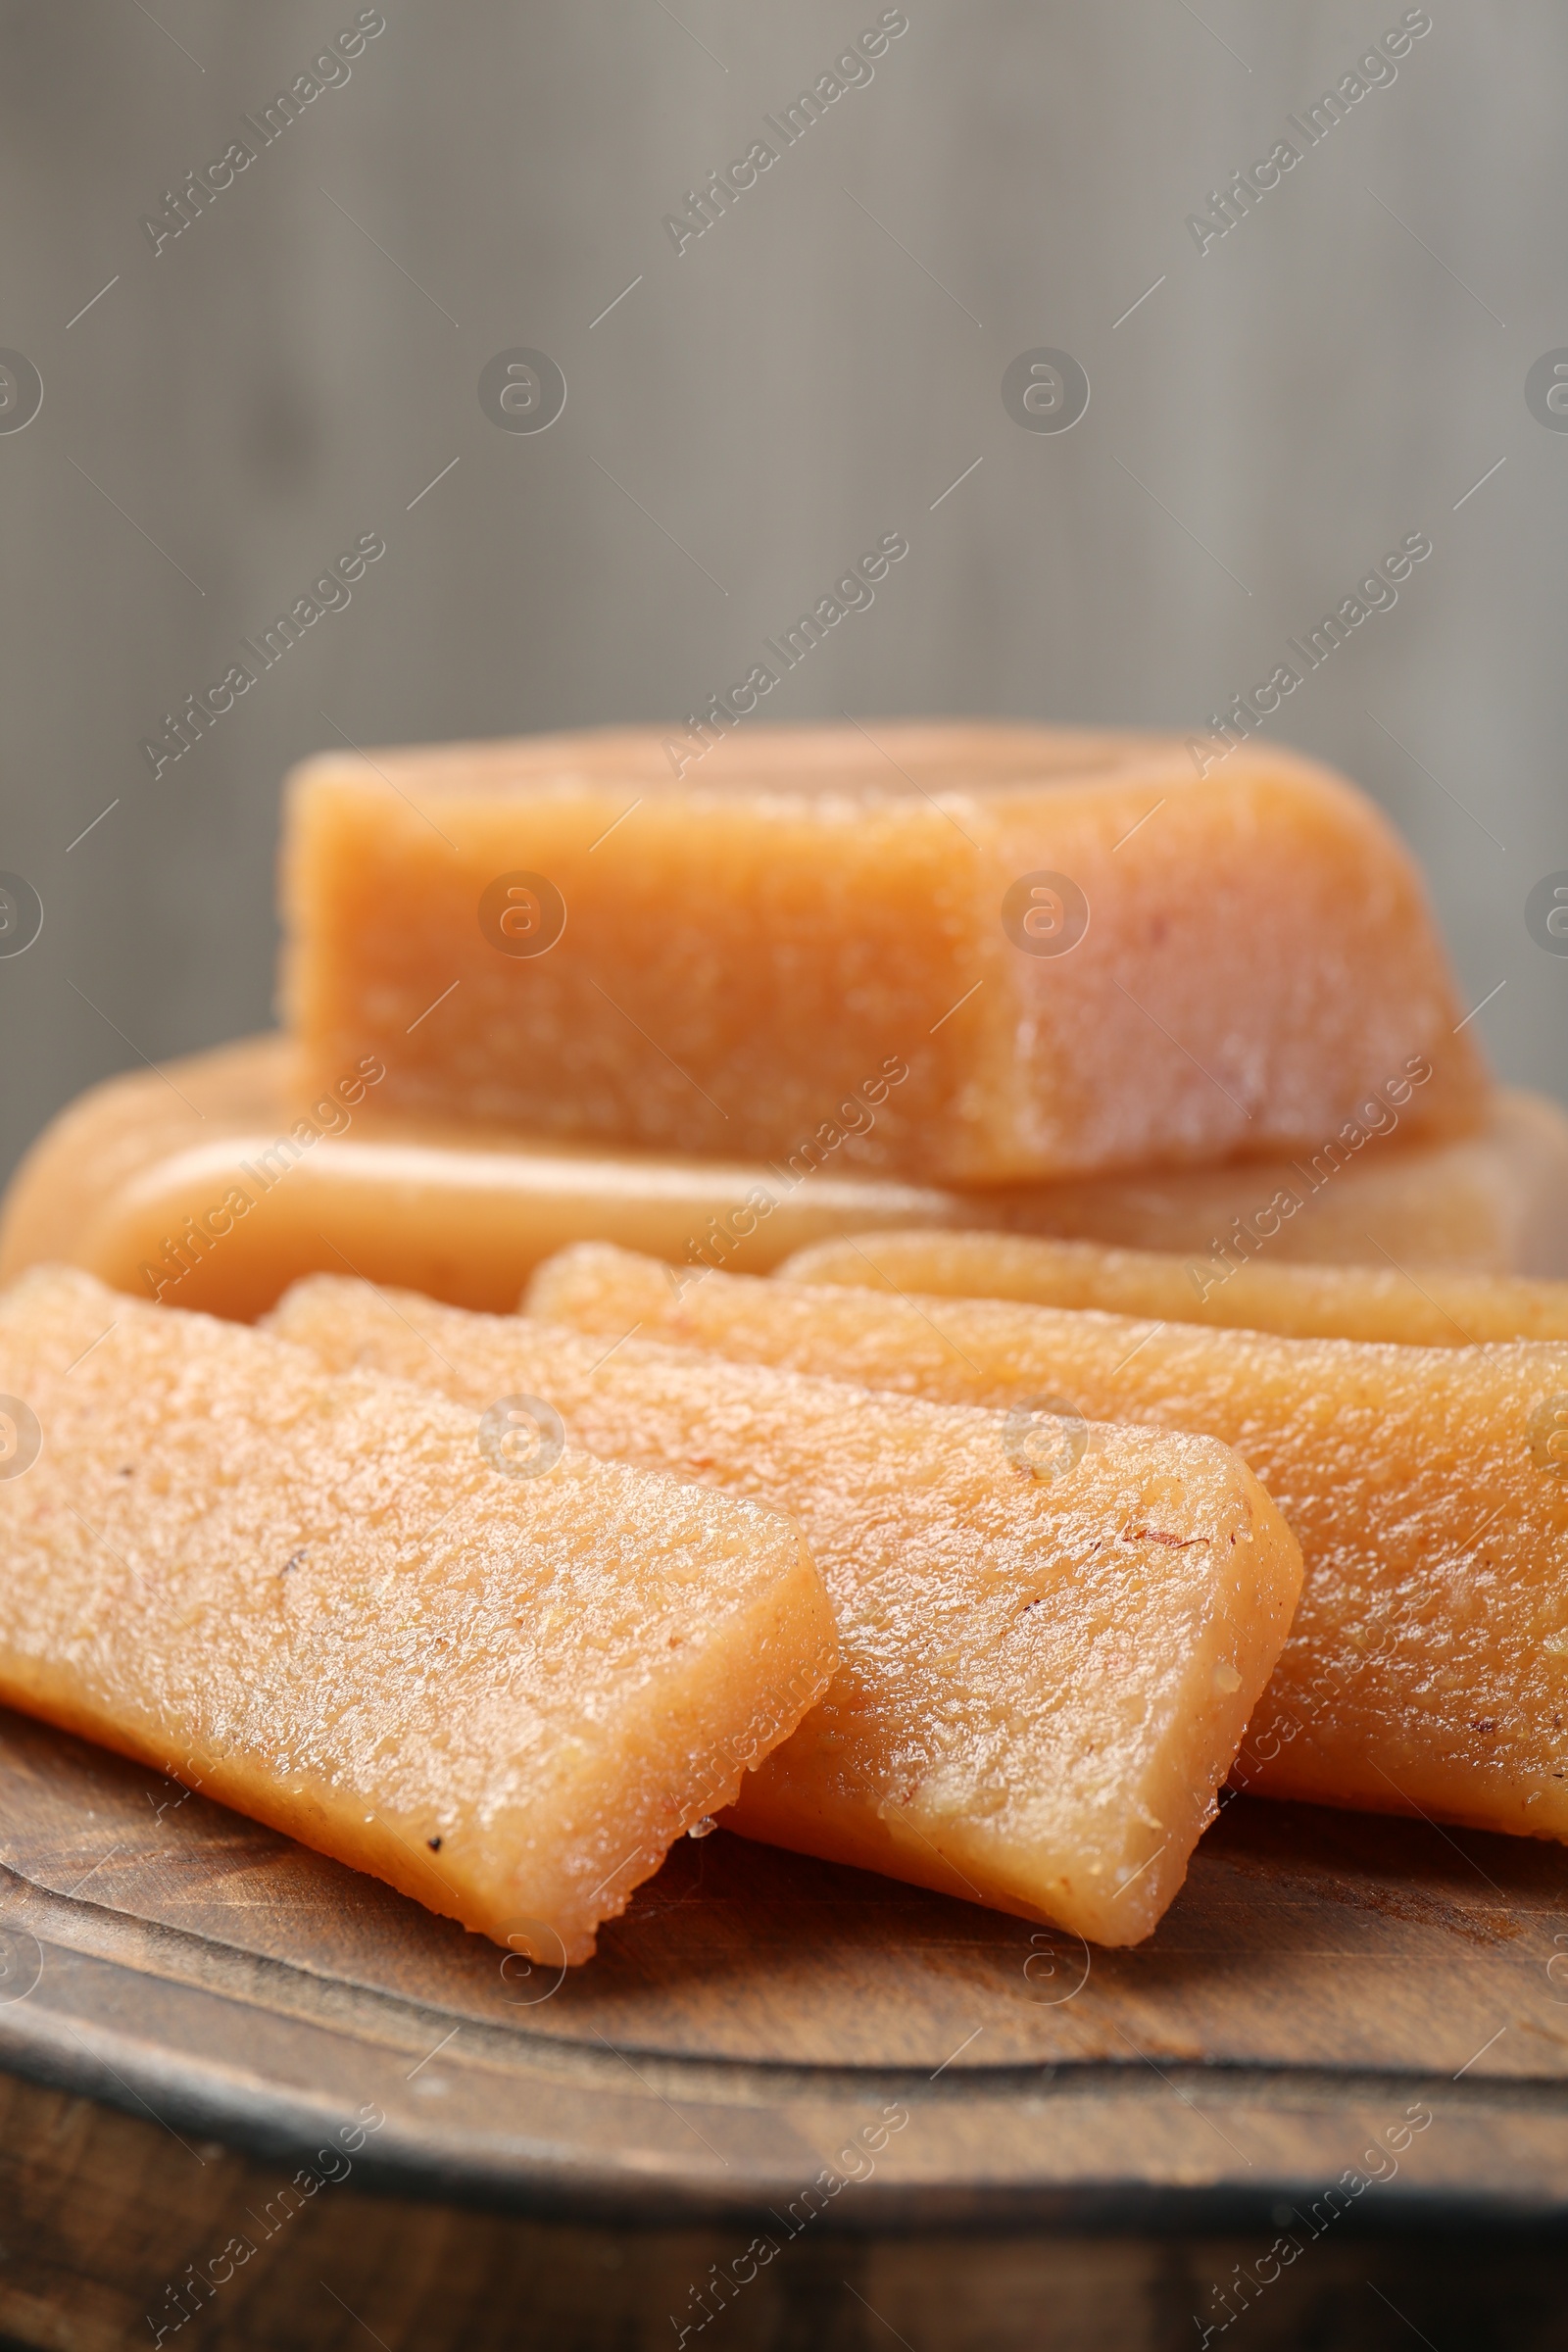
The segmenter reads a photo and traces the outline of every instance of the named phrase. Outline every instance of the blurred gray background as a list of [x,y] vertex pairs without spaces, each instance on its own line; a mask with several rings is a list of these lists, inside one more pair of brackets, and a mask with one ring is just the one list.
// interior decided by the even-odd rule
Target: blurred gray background
[[[882,532],[904,531],[910,555],[768,699],[768,718],[946,711],[1185,725],[1254,683],[1407,532],[1429,533],[1435,552],[1269,723],[1368,785],[1411,839],[1431,877],[1470,1006],[1505,1074],[1564,1094],[1567,961],[1534,945],[1523,920],[1531,885],[1568,860],[1562,769],[1568,439],[1526,408],[1526,371],[1568,339],[1559,226],[1568,209],[1568,21],[1551,0],[1431,9],[1432,28],[1234,228],[1200,254],[1186,221],[1406,15],[1354,0],[907,0],[908,29],[712,227],[678,251],[662,222],[882,14],[838,0],[573,0],[569,7],[384,3],[384,30],[157,255],[142,225],[359,13],[288,0],[13,0],[0,7],[0,341],[40,371],[45,399],[26,429],[0,434],[0,861],[42,895],[43,934],[1,967],[3,1164],[85,1083],[266,1024],[271,1009],[277,780],[312,748],[678,715],[733,679]],[[386,556],[157,781],[137,746],[366,531]],[[1092,404],[1071,432],[1022,430],[1002,404],[1007,362],[1039,346],[1067,350],[1089,373]],[[565,373],[567,406],[548,432],[501,431],[476,396],[484,363],[516,346],[544,350]]]

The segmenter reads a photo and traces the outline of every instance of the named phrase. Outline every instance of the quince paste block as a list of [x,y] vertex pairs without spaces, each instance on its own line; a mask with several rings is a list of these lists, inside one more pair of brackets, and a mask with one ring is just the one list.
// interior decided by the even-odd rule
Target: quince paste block
[[1011,1407],[1049,1394],[1087,1417],[1203,1432],[1231,1444],[1252,1467],[1301,1544],[1302,1596],[1277,1671],[1250,1728],[1241,1773],[1258,1792],[1377,1810],[1419,1811],[1483,1828],[1568,1838],[1568,1344],[1538,1342],[1445,1349],[1213,1330],[1000,1300],[914,1296],[716,1274],[687,1275],[604,1246],[579,1245],[539,1271],[529,1292],[530,1310],[615,1339],[633,1323],[655,1339],[944,1400]]
[[295,1288],[270,1325],[338,1372],[358,1366],[427,1383],[473,1408],[520,1396],[519,1442],[531,1447],[547,1407],[587,1449],[754,1497],[797,1518],[833,1597],[844,1660],[836,1682],[794,1736],[746,1777],[728,1825],[766,1841],[883,1872],[1120,1945],[1148,1934],[1171,1900],[1284,1641],[1300,1584],[1298,1547],[1257,1482],[1230,1450],[1208,1440],[1134,1429],[1082,1427],[937,1404],[710,1358],[632,1338],[608,1352],[604,1341],[521,1318],[482,1316],[321,1276]]
[[[963,1192],[848,1168],[846,1152],[817,1144],[773,1166],[577,1147],[380,1114],[375,1059],[307,1094],[289,1041],[263,1036],[100,1083],[60,1113],[28,1152],[7,1192],[0,1226],[0,1282],[38,1262],[69,1260],[131,1295],[247,1321],[266,1311],[303,1274],[346,1269],[472,1308],[509,1311],[537,1263],[575,1240],[602,1239],[665,1259],[761,1273],[819,1238],[905,1226],[1013,1226],[1221,1260],[1266,1246],[1269,1256],[1441,1264],[1537,1272],[1568,1271],[1568,1118],[1542,1098],[1505,1093],[1477,1136],[1421,1143],[1381,1135],[1338,1165],[1325,1158],[1319,1188],[1269,1163]],[[1302,1202],[1287,1219],[1263,1213],[1288,1179]]]
[[1396,1265],[1355,1267],[1175,1255],[1001,1234],[914,1230],[830,1240],[805,1248],[779,1267],[780,1278],[796,1282],[1000,1299],[1299,1337],[1334,1338],[1446,1348],[1517,1340],[1568,1341],[1568,1283],[1525,1280],[1425,1267],[1418,1274]]
[[63,1111],[33,1146],[7,1190],[0,1229],[0,1282],[38,1262],[69,1260],[131,1295],[247,1321],[268,1310],[295,1279],[314,1271],[355,1271],[470,1307],[508,1312],[535,1265],[571,1241],[595,1237],[668,1257],[707,1251],[758,1271],[822,1235],[888,1222],[926,1223],[983,1213],[983,1201],[890,1177],[836,1172],[841,1155],[820,1149],[780,1167],[567,1147],[546,1140],[388,1116],[379,1109],[385,1067],[368,1055],[314,1092],[304,1091],[290,1042],[264,1036],[100,1083]]
[[0,1379],[11,1470],[0,1482],[0,1699],[146,1762],[543,1962],[579,1961],[684,1829],[732,1796],[745,1769],[793,1729],[836,1670],[837,1644],[826,1592],[795,1526],[775,1512],[569,1450],[532,1479],[492,1466],[470,1414],[426,1391],[366,1374],[331,1378],[305,1351],[239,1327],[131,1301],[75,1271],[38,1268],[0,1297]]
[[906,723],[862,729],[743,730],[708,748],[653,730],[314,759],[289,781],[283,871],[284,1004],[317,1086],[370,1053],[385,1063],[384,1107],[512,1124],[565,1138],[754,1158],[785,1158],[868,1096],[876,1118],[847,1149],[862,1164],[978,1183],[1318,1149],[1370,1090],[1424,1072],[1405,1115],[1411,1133],[1475,1125],[1486,1085],[1413,861],[1373,805],[1331,771],[1274,747],[1240,746],[1202,777],[1178,740]]
[[1568,1276],[1568,1113],[1548,1098],[1515,1089],[1494,1094],[1483,1125],[1471,1134],[1432,1138],[1413,1135],[1395,1102],[1407,1081],[1397,1077],[1360,1098],[1353,1114],[1310,1149],[1286,1157],[995,1188],[960,1196],[980,1212],[929,1221],[988,1227],[1232,1261],[1265,1250],[1270,1259],[1387,1266],[1390,1256],[1408,1265],[1444,1265],[1483,1272]]

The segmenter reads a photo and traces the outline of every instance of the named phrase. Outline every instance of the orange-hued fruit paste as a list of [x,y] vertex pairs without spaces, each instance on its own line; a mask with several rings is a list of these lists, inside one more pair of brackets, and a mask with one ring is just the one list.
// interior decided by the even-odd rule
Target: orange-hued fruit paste
[[1461,1131],[1481,1118],[1486,1083],[1412,858],[1373,804],[1329,769],[1269,745],[1241,745],[1203,773],[1179,740],[976,725],[886,723],[867,728],[747,729],[684,754],[657,729],[319,757],[288,784],[282,874],[284,1007],[317,1086],[369,1053],[385,1064],[384,1103],[414,1115],[511,1124],[573,1141],[757,1159],[786,1157],[861,1090],[899,1071],[855,1152],[862,1164],[948,1183],[993,1183],[1319,1150],[1371,1091],[1423,1072],[1404,1115],[1410,1133]]
[[[905,1226],[1002,1227],[1192,1254],[1217,1271],[1251,1256],[1439,1264],[1497,1271],[1568,1271],[1568,1118],[1541,1098],[1504,1094],[1479,1134],[1427,1144],[1385,1133],[1293,1170],[1264,1163],[965,1192],[850,1168],[848,1132],[875,1114],[864,1101],[785,1161],[747,1163],[606,1151],[386,1116],[373,1056],[308,1093],[287,1041],[264,1036],[103,1082],[63,1111],[26,1154],[6,1196],[0,1227],[0,1280],[41,1260],[72,1261],[129,1294],[248,1320],[309,1271],[354,1272],[475,1308],[508,1311],[536,1264],[569,1242],[601,1238],[667,1259],[760,1273],[824,1236]],[[1269,1207],[1288,1181],[1299,1202],[1287,1218]]]
[[734,1794],[746,1768],[791,1732],[837,1669],[838,1644],[826,1591],[795,1525],[774,1511],[564,1448],[526,1478],[496,1462],[473,1415],[423,1389],[363,1373],[330,1377],[305,1350],[238,1326],[131,1301],[74,1270],[39,1268],[0,1295],[0,1699],[145,1761],[541,1961],[578,1962],[681,1833]]
[[531,1311],[614,1339],[635,1322],[646,1337],[947,1401],[1018,1408],[1051,1395],[1087,1417],[1203,1432],[1231,1444],[1255,1471],[1301,1544],[1302,1596],[1279,1665],[1249,1732],[1248,1787],[1270,1793],[1568,1839],[1568,1344],[1537,1342],[1443,1349],[1220,1330],[991,1299],[946,1298],[712,1274],[690,1276],[604,1246],[580,1245],[538,1271],[528,1298]]
[[520,1441],[529,1446],[546,1408],[588,1449],[766,1502],[796,1519],[831,1592],[843,1649],[840,1676],[797,1733],[746,1778],[725,1823],[753,1837],[894,1875],[1120,1945],[1149,1934],[1172,1898],[1284,1641],[1300,1584],[1299,1550],[1258,1483],[1230,1450],[1205,1439],[934,1404],[627,1340],[618,1346],[524,1318],[480,1316],[351,1281],[319,1276],[289,1293],[270,1325],[335,1371],[364,1366],[428,1384],[480,1412],[518,1396]]
[[796,1253],[778,1270],[785,1280],[956,1297],[975,1297],[1311,1338],[1338,1338],[1443,1348],[1530,1339],[1568,1341],[1568,1283],[1399,1266],[1357,1267],[1247,1260],[1232,1262],[1009,1235],[930,1230],[871,1233],[812,1245]]

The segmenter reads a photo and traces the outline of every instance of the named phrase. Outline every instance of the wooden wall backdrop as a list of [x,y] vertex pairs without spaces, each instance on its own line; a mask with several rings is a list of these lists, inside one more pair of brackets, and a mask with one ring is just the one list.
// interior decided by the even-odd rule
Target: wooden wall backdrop
[[[1531,943],[1522,914],[1530,884],[1568,862],[1560,617],[1568,551],[1568,439],[1526,409],[1526,370],[1568,339],[1557,226],[1564,215],[1568,22],[1550,0],[1432,10],[1432,29],[1235,229],[1200,255],[1185,220],[1406,13],[1354,0],[907,0],[908,29],[712,228],[678,254],[661,221],[882,14],[872,0],[573,0],[570,6],[384,2],[385,30],[156,257],[140,223],[356,20],[355,0],[2,0],[0,25],[0,340],[41,372],[42,412],[0,443],[0,867],[30,879],[46,906],[37,946],[0,967],[2,1165],[74,1090],[104,1073],[264,1024],[270,1007],[277,779],[312,747],[677,714],[729,682],[881,532],[904,530],[910,555],[772,695],[781,717],[948,710],[1086,720],[1195,721],[1255,681],[1406,532],[1429,532],[1435,553],[1271,722],[1365,780],[1411,836],[1432,874],[1468,995],[1500,1062],[1516,1078],[1568,1091],[1567,963]],[[154,781],[137,745],[365,531],[384,535],[387,554],[188,755]],[[1020,430],[1000,398],[1006,363],[1040,346],[1068,350],[1092,380],[1089,413],[1066,434]],[[540,348],[565,372],[566,410],[539,435],[498,430],[476,397],[484,363],[515,347]]]

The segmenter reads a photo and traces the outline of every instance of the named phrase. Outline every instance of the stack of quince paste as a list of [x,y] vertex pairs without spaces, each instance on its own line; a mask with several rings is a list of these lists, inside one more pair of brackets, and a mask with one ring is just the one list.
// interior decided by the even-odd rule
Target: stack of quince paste
[[1568,1122],[1551,1104],[1491,1085],[1409,857],[1363,796],[1306,760],[1251,744],[1197,766],[1181,739],[977,725],[664,736],[646,729],[315,760],[288,785],[282,884],[286,1031],[108,1083],[63,1113],[23,1167],[7,1203],[0,1308],[0,1698],[156,1766],[536,1958],[579,1962],[679,1836],[711,1824],[1122,1945],[1148,1935],[1173,1898],[1221,1788],[1568,1838]]

